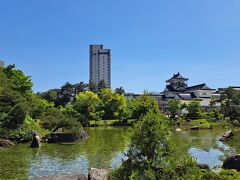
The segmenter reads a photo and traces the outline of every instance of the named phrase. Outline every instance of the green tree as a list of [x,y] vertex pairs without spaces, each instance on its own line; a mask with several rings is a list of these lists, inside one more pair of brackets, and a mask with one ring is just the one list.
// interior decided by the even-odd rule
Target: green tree
[[199,116],[202,110],[202,109],[200,105],[200,101],[198,99],[194,99],[193,101],[189,103],[187,107],[188,113],[188,117],[192,117],[194,118]]
[[74,86],[74,96],[75,98],[77,94],[78,96],[78,94],[87,90],[87,84],[83,83],[85,82],[81,82],[77,84],[72,85]]
[[61,88],[59,93],[60,103],[61,106],[65,106],[69,103],[72,102],[75,97],[75,94],[74,85],[72,85],[72,84],[68,82],[64,84]]
[[123,120],[123,119],[127,118],[126,116],[128,115],[126,114],[127,108],[127,101],[123,94],[121,95],[115,92],[108,88],[104,88],[106,89],[102,89],[99,93],[99,96],[103,104],[103,108],[104,112],[103,119],[113,119],[118,118]]
[[122,88],[124,87],[119,87],[121,88],[116,88],[115,91],[116,93],[122,95],[123,94],[124,96],[125,92],[126,91]]
[[41,99],[38,95],[34,94],[33,93],[29,102],[28,102],[30,105],[31,106],[29,114],[33,119],[38,118],[45,112],[49,109],[54,107],[54,102],[48,102],[47,100],[43,99]]
[[70,117],[72,117],[76,119],[76,121],[77,121],[83,125],[84,127],[89,126],[89,119],[88,121],[87,117],[80,113],[75,110],[73,105],[69,104],[67,105],[63,108],[61,109],[64,114]]
[[104,112],[102,109],[102,102],[99,98],[98,95],[90,91],[86,91],[81,93],[76,97],[76,102],[74,105],[74,109],[79,113],[83,115],[89,120],[100,120],[102,117],[104,113]]
[[25,96],[30,95],[28,94],[32,92],[32,89],[31,89],[33,85],[30,78],[31,78],[31,76],[27,76],[23,73],[24,72],[15,68],[15,65],[10,65],[3,69],[3,71],[6,76],[12,83],[11,82],[11,87],[12,89],[17,91],[21,93],[21,94]]
[[98,84],[98,88],[97,86],[99,92],[101,90],[107,88],[106,85],[105,81],[104,80],[100,80]]
[[86,86],[88,86],[88,90],[94,92],[96,92],[97,88],[95,83],[94,82],[90,80],[88,85]]
[[[4,84],[4,82],[1,87],[0,96],[0,110],[1,114],[0,121],[0,127],[13,128],[15,128],[22,124],[28,112],[28,110],[25,99],[23,97],[22,98],[20,93],[11,89],[8,85],[8,83]],[[10,87],[12,82],[10,80]]]
[[141,121],[136,124],[134,132],[131,138],[131,142],[128,150],[126,154],[128,160],[124,162],[120,169],[116,172],[115,177],[120,173],[121,178],[128,179],[134,178],[135,179],[151,179],[151,178],[155,179],[158,177],[157,172],[157,168],[163,157],[168,151],[168,140],[169,132],[168,122],[163,115],[158,113],[148,112],[142,119]]
[[221,95],[221,110],[223,113],[225,117],[229,117],[231,121],[238,120],[236,121],[240,121],[240,92],[232,88],[228,88],[224,90],[224,91]]
[[52,130],[50,131],[54,132],[60,128],[71,128],[80,127],[80,123],[77,123],[76,119],[75,119],[64,114],[60,109],[52,108],[42,114],[41,121],[42,125],[45,129]]
[[60,105],[59,92],[61,91],[57,89],[52,89],[45,92],[41,93],[38,93],[39,96],[44,99],[48,101],[49,102],[54,102],[55,106],[56,107]]
[[169,100],[168,101],[169,111],[171,114],[171,118],[174,119],[176,115],[178,115],[180,113],[181,109],[181,104],[179,100],[175,99],[171,99]]
[[154,98],[150,97],[148,93],[144,92],[144,94],[134,99],[129,102],[129,107],[132,112],[132,118],[137,119],[138,119],[142,116],[144,116],[149,112],[158,113],[160,112],[159,109],[157,101]]

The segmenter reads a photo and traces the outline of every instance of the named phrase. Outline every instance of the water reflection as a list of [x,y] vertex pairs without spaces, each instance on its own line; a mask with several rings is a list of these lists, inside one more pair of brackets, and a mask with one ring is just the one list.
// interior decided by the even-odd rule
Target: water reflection
[[38,149],[30,149],[27,144],[23,144],[17,145],[8,149],[0,149],[0,175],[1,179],[25,179],[40,176],[45,176],[75,172],[80,172],[87,175],[89,167],[104,168],[113,168],[120,165],[123,158],[125,159],[124,152],[129,142],[129,137],[131,133],[131,128],[124,127],[115,128],[111,127],[90,128],[86,130],[91,138],[73,145],[49,144],[44,144]]
[[[111,168],[118,167],[125,158],[124,153],[129,142],[132,129],[127,127],[120,127],[116,128],[110,127],[100,127],[96,128],[90,128],[86,130],[91,137],[74,145],[48,144],[43,144],[40,149],[32,149],[26,144],[21,144],[5,149],[0,149],[0,179],[25,179],[38,176],[45,176],[75,172],[80,172],[86,175],[89,167],[104,168]],[[240,153],[240,134],[236,132],[233,140],[227,143],[223,143],[217,140],[224,132],[224,130],[202,130],[198,131],[186,131],[175,133],[173,134],[172,138],[176,143],[189,145],[188,151],[196,158],[198,162],[208,164],[211,168],[217,165],[221,165],[224,160],[229,154],[236,153]]]
[[195,158],[196,158],[197,162],[202,163],[208,164],[212,169],[216,166],[221,166],[224,160],[225,160],[227,156],[233,153],[236,153],[236,147],[239,151],[239,145],[240,145],[239,141],[235,140],[239,138],[238,136],[239,132],[235,132],[235,136],[234,137],[235,141],[231,141],[230,143],[223,143],[217,140],[221,137],[220,136],[224,133],[224,130],[202,130],[198,131],[187,131],[174,134],[180,139],[184,139],[185,143],[189,145],[188,153],[189,152]]

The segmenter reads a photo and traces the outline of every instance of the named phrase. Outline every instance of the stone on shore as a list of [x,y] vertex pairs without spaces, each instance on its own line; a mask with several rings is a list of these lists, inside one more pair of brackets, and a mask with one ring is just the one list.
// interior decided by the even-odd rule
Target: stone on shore
[[194,126],[189,129],[191,130],[197,130],[201,129],[197,126]]
[[41,142],[40,137],[37,132],[38,131],[32,131],[32,141],[30,146],[31,148],[40,147],[41,146]]
[[32,178],[29,180],[88,180],[85,176],[78,173],[72,173],[70,174],[65,174],[52,176],[40,177]]
[[232,131],[230,131],[232,130],[228,131],[223,135],[222,136],[219,140],[220,141],[228,141],[233,138],[234,135]]
[[240,171],[240,154],[234,154],[236,155],[232,155],[225,160],[222,167],[224,169],[234,169],[238,171]]
[[179,128],[178,128],[174,131],[179,132],[183,131]]
[[89,179],[92,180],[108,180],[109,171],[105,169],[101,169],[91,168],[89,174]]
[[202,163],[198,163],[197,166],[201,169],[203,169],[210,170],[210,169],[209,165]]
[[15,145],[9,140],[0,139],[0,147],[7,147]]

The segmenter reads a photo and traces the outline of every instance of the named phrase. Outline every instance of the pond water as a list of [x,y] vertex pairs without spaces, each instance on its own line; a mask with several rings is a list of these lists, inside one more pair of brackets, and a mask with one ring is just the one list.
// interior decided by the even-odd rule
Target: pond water
[[89,167],[104,168],[114,168],[120,166],[123,158],[125,160],[124,151],[129,143],[129,139],[132,128],[126,127],[120,127],[116,128],[112,127],[100,127],[96,128],[89,128],[85,131],[91,136],[86,140],[80,142],[73,145],[49,144],[44,144],[38,149],[29,148],[29,144],[19,144],[9,148],[4,148],[0,149],[0,179],[30,179],[39,176],[47,176],[59,174],[64,174],[74,172],[80,172],[83,174],[87,175]]
[[188,145],[189,145],[189,147],[188,152],[195,158],[198,163],[202,163],[207,164],[213,169],[222,166],[223,163],[226,158],[227,157],[232,154],[239,153],[240,153],[240,136],[238,131],[234,132],[235,136],[234,135],[234,139],[229,142],[225,143],[219,141],[219,137],[227,131],[223,129],[215,129],[213,130],[205,130],[185,131],[179,132],[174,133],[174,136],[176,143],[184,143]]
[[[8,148],[4,148],[0,149],[0,179],[30,179],[37,176],[45,176],[70,173],[75,172],[80,172],[86,175],[89,167],[104,168],[114,168],[120,166],[123,158],[125,159],[124,153],[129,143],[129,138],[133,128],[127,127],[98,127],[96,128],[92,128],[86,129],[90,137],[86,140],[80,142],[73,145],[49,144],[43,144],[41,148],[37,149],[33,149],[29,148],[28,144],[21,144]],[[189,145],[189,152],[195,157],[198,162],[209,164],[212,168],[217,165],[221,165],[226,156],[232,153],[240,153],[240,144],[239,140],[240,136],[237,134],[229,144],[223,144],[217,140],[224,131],[225,130],[201,130],[199,131],[184,131],[173,134],[176,143],[185,143]]]

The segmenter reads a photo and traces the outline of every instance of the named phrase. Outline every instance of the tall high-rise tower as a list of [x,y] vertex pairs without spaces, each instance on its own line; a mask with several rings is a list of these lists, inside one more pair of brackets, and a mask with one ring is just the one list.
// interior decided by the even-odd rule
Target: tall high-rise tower
[[90,45],[90,54],[89,58],[90,72],[90,81],[92,81],[97,87],[101,80],[104,80],[106,87],[107,87],[111,88],[111,50],[109,49],[105,49],[104,50],[103,45]]

